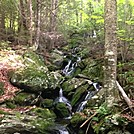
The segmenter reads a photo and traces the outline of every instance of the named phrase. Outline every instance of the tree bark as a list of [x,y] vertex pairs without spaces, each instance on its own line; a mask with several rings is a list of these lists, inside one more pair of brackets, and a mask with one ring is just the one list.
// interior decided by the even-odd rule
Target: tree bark
[[41,21],[40,23],[41,19],[41,10],[40,12],[41,8],[41,1],[39,0],[37,0],[36,7],[37,5],[36,16],[36,24],[35,37],[35,44],[34,42],[35,46],[35,50],[37,50],[39,46],[40,38],[40,31],[41,23],[40,25]]
[[57,22],[57,18],[58,4],[58,0],[51,0],[51,8],[50,21],[50,33],[52,31],[56,31]]
[[29,17],[28,22],[28,27],[29,35],[29,39],[28,43],[32,46],[33,32],[33,14],[32,5],[32,1],[31,0],[27,0],[28,8],[28,17],[29,15],[28,19]]
[[23,0],[20,0],[20,5],[19,6],[20,10],[21,22],[21,29],[19,30],[24,30],[26,33],[27,30],[27,26],[26,22],[27,24],[26,17],[26,16],[24,4]]
[[105,97],[106,97],[105,100],[107,104],[108,107],[112,107],[114,102],[118,99],[118,95],[119,95],[116,85],[116,75],[117,57],[117,39],[116,35],[117,23],[117,7],[116,0],[105,0],[105,47],[104,45],[105,49],[104,58],[105,63],[104,72],[104,81]]

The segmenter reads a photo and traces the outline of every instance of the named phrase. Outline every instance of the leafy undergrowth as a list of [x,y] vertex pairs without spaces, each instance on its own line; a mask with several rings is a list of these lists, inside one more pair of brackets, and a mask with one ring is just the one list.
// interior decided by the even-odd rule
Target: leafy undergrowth
[[10,73],[8,72],[11,72],[17,69],[18,68],[22,67],[24,66],[22,62],[22,56],[18,54],[16,54],[16,52],[12,50],[0,50],[0,82],[2,86],[0,86],[0,92],[1,90],[0,99],[0,103],[2,103],[8,100],[13,98],[14,97],[16,92],[20,90],[21,89],[17,89],[19,88],[13,86],[10,82],[9,77],[10,79]]
[[0,50],[0,105],[1,103],[0,110],[0,118],[4,117],[5,114],[15,114],[17,112],[22,113],[26,113],[32,109],[33,109],[37,106],[30,106],[20,107],[8,108],[1,104],[5,104],[8,100],[13,100],[16,95],[16,93],[20,91],[20,89],[14,86],[10,83],[10,79],[12,72],[13,72],[19,68],[21,68],[25,67],[24,62],[23,56],[22,56],[25,52],[26,48],[24,47],[17,46],[17,49],[15,46],[15,50],[13,47],[14,50],[10,49],[11,50],[1,49]]

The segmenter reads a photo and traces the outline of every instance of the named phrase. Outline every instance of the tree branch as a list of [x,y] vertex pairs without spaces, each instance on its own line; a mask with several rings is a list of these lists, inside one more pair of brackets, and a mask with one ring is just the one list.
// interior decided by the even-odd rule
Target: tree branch
[[117,80],[116,82],[117,86],[122,95],[128,106],[133,114],[134,116],[133,104],[131,100],[130,100],[125,92],[118,82]]
[[98,113],[96,112],[88,118],[80,127],[81,129],[89,120],[90,122],[90,118],[91,119]]

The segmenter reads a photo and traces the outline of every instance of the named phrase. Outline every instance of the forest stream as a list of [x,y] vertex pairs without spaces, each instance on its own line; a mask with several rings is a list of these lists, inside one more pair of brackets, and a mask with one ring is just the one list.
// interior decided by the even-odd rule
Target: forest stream
[[[11,98],[7,98],[7,100],[1,100],[1,121],[0,128],[1,134],[97,134],[94,130],[94,126],[90,125],[87,123],[90,117],[94,117],[93,120],[95,124],[99,118],[94,116],[98,114],[101,119],[104,115],[103,114],[109,115],[110,111],[106,111],[105,106],[101,106],[102,102],[104,98],[99,94],[102,87],[101,82],[103,74],[101,70],[102,66],[102,62],[93,60],[85,57],[81,56],[79,51],[75,48],[66,53],[66,52],[63,48],[63,51],[55,49],[51,52],[51,57],[50,61],[48,61],[52,64],[46,65],[41,57],[34,52],[26,51],[23,55],[23,59],[21,63],[16,63],[21,65],[20,68],[13,70],[11,69],[8,73],[8,77],[10,84],[14,87],[12,91],[16,92]],[[134,125],[128,125],[126,131],[130,129]],[[106,127],[106,132],[111,130],[107,127]],[[122,130],[116,129],[119,131],[117,134]],[[96,109],[99,109],[97,114]]]

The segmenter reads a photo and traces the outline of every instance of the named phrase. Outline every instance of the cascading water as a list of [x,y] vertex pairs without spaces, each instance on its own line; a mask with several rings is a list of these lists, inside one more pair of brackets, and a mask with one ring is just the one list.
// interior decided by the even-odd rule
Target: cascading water
[[[59,92],[59,96],[60,97],[56,98],[55,103],[62,103],[66,104],[67,107],[70,113],[70,115],[69,116],[64,118],[66,120],[70,119],[72,112],[72,107],[68,99],[63,96],[63,92],[62,88],[60,88]],[[66,125],[62,124],[61,125],[61,120],[58,122],[56,123],[58,123],[56,127],[57,133],[58,134],[69,134],[68,129],[67,131]]]
[[68,130],[64,127],[62,126],[60,126],[59,130],[59,134],[69,134]]
[[[65,67],[62,72],[63,72],[63,74],[67,75],[65,76],[70,76],[74,71],[77,66],[77,63],[81,61],[81,58],[79,57],[76,58],[78,59],[73,62],[72,60],[69,60],[67,65]],[[74,57],[76,57],[75,55]]]
[[69,60],[68,63],[63,70],[63,75],[64,73],[67,77],[69,75],[68,71],[69,73],[69,69],[71,64],[71,60]]
[[68,99],[63,96],[63,92],[62,88],[60,88],[59,92],[59,96],[60,97],[56,98],[55,103],[56,103],[60,102],[66,104],[67,108],[68,108],[71,114],[72,111],[72,107]]
[[99,91],[101,87],[100,86],[98,83],[92,83],[92,84],[95,89],[95,91],[88,91],[86,97],[85,95],[85,99],[78,105],[76,112],[81,112],[85,107],[88,101],[89,100]]
[[97,93],[101,88],[101,86],[97,83],[92,83]]
[[[73,111],[74,112],[80,112],[84,109],[88,102],[88,100],[90,100],[100,89],[100,85],[97,83],[95,83],[91,81],[92,82],[88,84],[93,86],[91,87],[94,87],[94,91],[88,91],[83,101],[79,103],[77,108],[76,111]],[[72,75],[78,65],[79,62],[81,62],[81,58],[76,56],[77,55],[72,55],[72,58],[68,60],[67,64],[62,71],[65,76],[69,76]],[[62,118],[66,120],[70,119],[71,115],[72,116],[72,107],[70,103],[67,98],[63,96],[63,90],[61,87],[59,91],[59,96],[55,101],[57,104],[58,102],[66,104],[67,108],[70,112],[70,115],[66,117],[64,117]],[[61,134],[69,134],[68,130],[66,129],[66,125],[65,127],[62,123],[60,127],[58,127],[58,133]],[[82,78],[85,79],[89,79],[87,78]],[[61,123],[61,120],[58,122]]]

